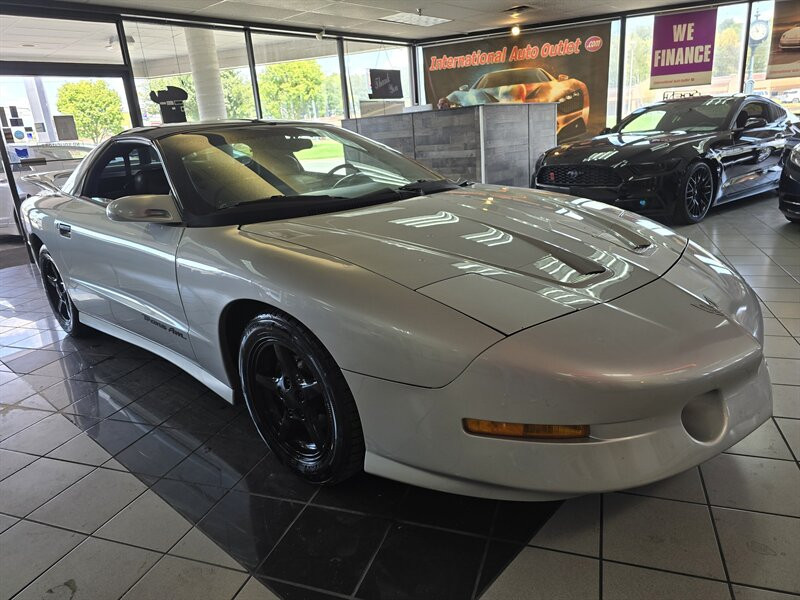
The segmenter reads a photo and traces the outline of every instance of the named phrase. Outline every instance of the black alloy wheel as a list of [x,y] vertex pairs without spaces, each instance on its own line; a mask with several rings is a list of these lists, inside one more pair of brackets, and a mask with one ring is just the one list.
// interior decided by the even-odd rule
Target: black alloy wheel
[[266,313],[256,317],[247,325],[241,341],[239,359],[240,381],[246,404],[260,435],[282,463],[309,481],[316,483],[335,483],[351,476],[363,469],[364,445],[360,422],[354,400],[341,371],[319,341],[298,322],[279,313]]
[[682,224],[698,223],[706,216],[714,200],[714,181],[710,168],[704,163],[696,163],[688,167],[684,177],[676,199],[675,213],[674,217],[676,222]]
[[39,267],[46,295],[54,315],[59,324],[65,332],[74,337],[80,337],[86,334],[90,329],[78,321],[78,312],[71,300],[64,281],[49,252],[44,247],[40,250],[39,259]]

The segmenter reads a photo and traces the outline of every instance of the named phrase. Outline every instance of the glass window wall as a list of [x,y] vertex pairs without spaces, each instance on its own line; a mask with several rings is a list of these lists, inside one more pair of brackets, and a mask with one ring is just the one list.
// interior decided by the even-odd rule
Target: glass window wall
[[137,22],[124,22],[143,122],[146,126],[163,123],[161,107],[149,97],[152,91],[158,92],[170,86],[184,90],[187,96],[183,103],[186,120],[255,118],[256,114],[244,35],[241,31]]
[[[412,104],[411,72],[408,47],[400,46],[348,41],[345,44],[345,58],[348,86],[348,101],[350,105],[351,116],[356,117],[387,114],[402,112],[404,107]],[[402,98],[382,100],[369,98],[372,91],[370,79],[370,69],[399,70],[402,92]]]
[[735,93],[739,91],[746,30],[747,3],[718,6],[717,14],[713,70],[711,83],[707,85],[669,89],[650,89],[650,74],[653,37],[654,15],[637,16],[626,19],[625,53],[622,104],[622,112],[623,116],[644,105],[657,101],[674,93],[696,92],[702,94],[720,94]]
[[319,121],[340,124],[344,114],[337,46],[336,40],[274,35],[253,32],[252,37],[260,100],[262,108],[263,118]]

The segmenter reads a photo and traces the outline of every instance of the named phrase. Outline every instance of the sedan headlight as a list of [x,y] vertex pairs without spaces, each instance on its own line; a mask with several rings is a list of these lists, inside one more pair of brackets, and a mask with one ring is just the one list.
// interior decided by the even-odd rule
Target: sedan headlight
[[800,143],[797,143],[791,151],[789,156],[789,160],[796,166],[800,167]]
[[666,173],[677,167],[681,160],[680,158],[674,158],[669,160],[647,163],[631,164],[630,167],[633,172],[638,175],[642,175],[653,176]]

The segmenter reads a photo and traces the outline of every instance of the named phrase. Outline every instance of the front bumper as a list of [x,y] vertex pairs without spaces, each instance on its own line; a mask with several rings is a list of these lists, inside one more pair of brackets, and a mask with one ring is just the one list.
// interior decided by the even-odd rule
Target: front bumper
[[617,170],[621,180],[621,184],[614,186],[587,186],[551,185],[534,180],[534,188],[541,189],[599,201],[627,210],[645,215],[660,216],[672,214],[674,210],[675,193],[679,186],[682,172],[678,169],[653,175],[634,174],[629,168]]
[[[712,300],[716,290],[706,289],[701,298],[681,288],[700,274],[684,274],[680,261],[667,276],[607,304],[594,306],[514,334],[485,351],[451,384],[434,390],[389,382],[354,373],[345,373],[359,407],[367,446],[366,471],[387,477],[452,493],[512,500],[544,500],[637,487],[668,477],[710,459],[747,436],[771,415],[771,389],[761,344],[760,312],[756,298],[748,287],[736,306]],[[462,418],[528,423],[591,425],[591,438],[560,441],[524,441],[469,435],[461,427]]]
[[800,167],[787,160],[783,168],[779,186],[779,208],[788,218],[795,219],[800,219]]

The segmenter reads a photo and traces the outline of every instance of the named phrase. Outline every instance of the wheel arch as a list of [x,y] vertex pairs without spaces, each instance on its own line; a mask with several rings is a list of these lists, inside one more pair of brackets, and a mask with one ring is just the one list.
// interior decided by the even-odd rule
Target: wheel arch
[[332,356],[330,352],[316,335],[302,321],[286,311],[276,306],[260,300],[243,298],[229,302],[221,311],[218,324],[218,332],[224,368],[234,391],[234,398],[237,403],[241,398],[241,392],[239,384],[239,371],[238,360],[239,348],[243,333],[248,323],[255,317],[266,312],[279,313],[294,320],[307,330],[325,349]]
[[35,233],[29,233],[29,243],[34,257],[37,265],[39,261],[39,254],[44,244],[40,237]]

